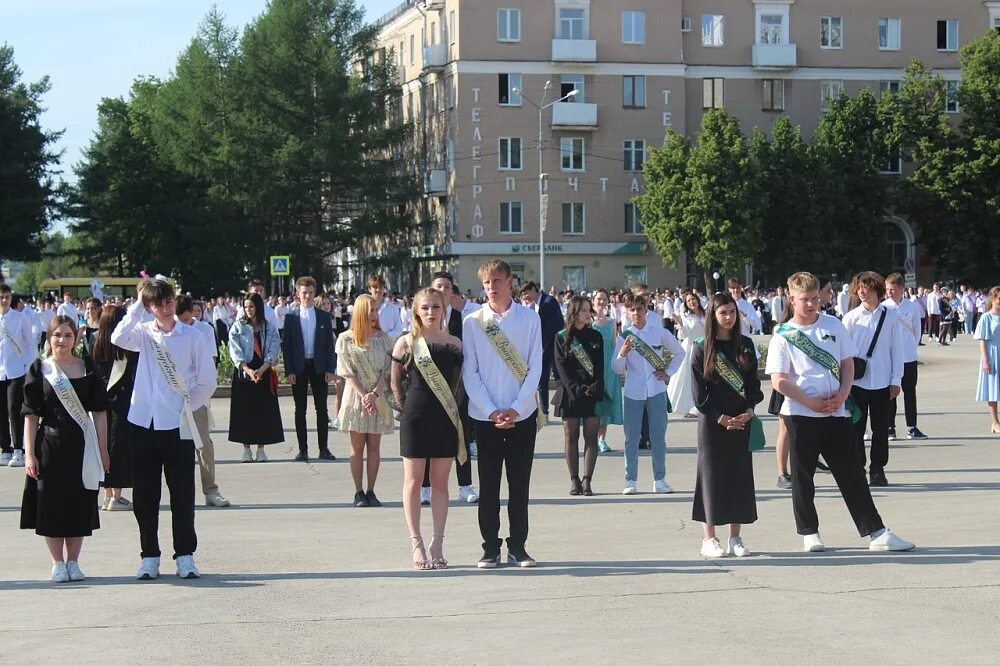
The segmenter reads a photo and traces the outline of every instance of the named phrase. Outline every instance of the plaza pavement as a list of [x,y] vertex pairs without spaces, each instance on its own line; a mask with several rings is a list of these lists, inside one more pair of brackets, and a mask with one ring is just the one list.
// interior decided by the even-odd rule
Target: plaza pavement
[[[400,506],[402,472],[396,436],[386,437],[378,490],[384,508],[353,509],[344,433],[330,434],[337,462],[295,464],[291,400],[281,399],[288,443],[268,448],[269,464],[238,464],[240,446],[225,442],[228,400],[214,400],[219,483],[234,505],[228,509],[197,509],[199,581],[179,581],[168,556],[159,581],[139,583],[133,577],[138,561],[137,529],[130,513],[101,513],[102,529],[86,542],[82,560],[87,582],[57,585],[48,582],[49,566],[41,538],[17,528],[23,471],[0,469],[0,664],[83,663],[257,664],[262,663],[623,663],[997,663],[1000,592],[1000,437],[990,437],[984,406],[972,402],[977,360],[975,344],[965,335],[952,348],[922,347],[919,390],[921,426],[932,438],[925,442],[895,441],[887,471],[891,486],[874,492],[885,523],[918,545],[918,551],[895,555],[870,553],[855,531],[830,475],[818,474],[818,506],[828,553],[804,554],[792,520],[789,492],[774,488],[774,419],[765,419],[769,448],[755,457],[759,521],[743,533],[755,556],[710,562],[699,558],[700,526],[690,520],[695,461],[695,421],[672,418],[668,429],[668,479],[677,492],[670,496],[653,496],[648,456],[640,460],[640,496],[622,497],[621,428],[613,428],[608,440],[618,452],[599,459],[592,498],[568,496],[560,426],[552,423],[539,437],[533,477],[529,550],[541,563],[535,570],[476,570],[480,553],[475,506],[452,503],[446,539],[447,572],[415,572],[410,567],[408,536]],[[164,493],[160,543],[170,553],[169,516]],[[424,533],[431,536],[427,512]]]

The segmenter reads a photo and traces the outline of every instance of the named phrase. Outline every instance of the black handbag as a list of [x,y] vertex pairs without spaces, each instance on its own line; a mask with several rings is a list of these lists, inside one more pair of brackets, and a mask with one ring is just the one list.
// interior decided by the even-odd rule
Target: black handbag
[[854,357],[854,380],[859,380],[863,378],[867,369],[867,363],[870,359],[872,355],[884,323],[886,317],[887,311],[883,309],[875,332],[870,345],[864,358],[858,357]]

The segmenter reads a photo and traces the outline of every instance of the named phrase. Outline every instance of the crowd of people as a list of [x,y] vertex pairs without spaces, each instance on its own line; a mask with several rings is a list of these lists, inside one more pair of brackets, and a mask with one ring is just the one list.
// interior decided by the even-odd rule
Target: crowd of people
[[[196,578],[195,464],[207,506],[229,507],[216,481],[210,398],[216,390],[220,353],[232,364],[228,440],[243,445],[242,463],[267,463],[266,446],[285,441],[278,396],[282,381],[291,387],[299,462],[310,461],[307,393],[313,394],[317,458],[331,461],[330,431],[347,432],[355,507],[376,507],[382,436],[398,431],[404,472],[403,503],[414,569],[443,569],[451,467],[455,466],[461,500],[477,504],[483,552],[479,568],[494,568],[501,563],[500,496],[502,475],[506,472],[508,501],[507,563],[524,568],[537,564],[526,550],[532,469],[536,435],[553,414],[561,419],[570,496],[592,496],[599,456],[611,452],[609,426],[623,426],[624,495],[639,493],[639,449],[649,449],[653,493],[673,493],[667,478],[667,415],[698,419],[698,456],[692,519],[703,524],[702,557],[749,556],[740,528],[757,520],[751,452],[764,448],[762,425],[754,410],[763,402],[759,358],[773,390],[766,411],[778,417],[777,485],[791,490],[794,519],[806,552],[823,551],[814,501],[816,469],[831,471],[859,531],[874,551],[899,551],[915,547],[886,528],[872,500],[870,487],[888,485],[889,442],[895,438],[896,400],[902,394],[908,439],[926,438],[917,426],[917,356],[924,334],[947,346],[961,324],[979,342],[981,363],[975,399],[989,404],[992,433],[1000,433],[1000,289],[906,289],[903,276],[861,272],[838,292],[809,273],[797,273],[775,290],[746,290],[735,278],[711,297],[695,289],[652,291],[642,283],[621,291],[547,292],[534,282],[516,285],[508,263],[494,259],[480,267],[481,295],[463,294],[449,272],[436,273],[431,284],[402,299],[387,295],[383,277],[371,276],[367,292],[349,301],[319,292],[315,279],[300,276],[291,299],[266,295],[263,283],[253,280],[242,297],[194,301],[161,279],[143,279],[134,298],[52,302],[33,306],[0,282],[0,376],[3,465],[26,470],[20,526],[46,537],[55,583],[85,578],[78,563],[84,538],[100,526],[99,511],[132,510],[140,534],[140,580],[159,576],[158,514],[162,479],[169,489],[174,561],[180,578]],[[430,506],[433,538],[424,545],[420,507]],[[771,334],[768,346],[757,347],[751,334]],[[476,458],[481,493],[473,485],[471,459]],[[715,535],[718,526],[729,526],[725,544]],[[329,414],[331,385],[337,408]]]

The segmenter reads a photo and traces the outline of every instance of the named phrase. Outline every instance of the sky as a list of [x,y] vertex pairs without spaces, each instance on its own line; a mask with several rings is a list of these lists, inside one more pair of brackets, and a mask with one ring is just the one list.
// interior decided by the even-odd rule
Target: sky
[[[58,147],[64,151],[60,166],[63,178],[72,179],[72,166],[79,162],[97,127],[97,105],[102,98],[127,95],[133,80],[140,75],[167,77],[174,68],[178,55],[190,42],[200,22],[214,3],[222,11],[230,25],[242,27],[265,10],[267,0],[0,0],[0,42],[13,46],[15,61],[23,72],[22,82],[32,82],[49,75],[52,90],[42,99],[46,110],[41,122],[46,129],[65,131]],[[355,0],[366,9],[366,18],[372,21],[399,4],[403,0]]]

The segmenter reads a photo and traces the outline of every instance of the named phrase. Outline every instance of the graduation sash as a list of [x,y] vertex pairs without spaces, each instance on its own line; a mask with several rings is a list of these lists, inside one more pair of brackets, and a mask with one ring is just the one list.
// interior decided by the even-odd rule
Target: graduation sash
[[204,445],[195,421],[187,385],[169,351],[161,338],[163,334],[153,331],[149,336],[153,352],[154,359],[168,385],[182,400],[183,404],[178,436],[183,440],[192,440],[197,449],[201,449]]
[[[745,384],[742,373],[738,368],[734,366],[728,357],[720,352],[716,353],[714,374],[739,394],[745,398]],[[748,451],[764,450],[766,443],[762,423],[756,415],[752,415],[749,425],[749,434]],[[699,338],[698,344],[703,344],[703,338]]]
[[14,338],[6,327],[0,321],[0,335],[6,339],[14,348],[17,353],[18,357],[22,357],[22,351],[20,346]]
[[458,462],[464,465],[468,458],[464,437],[464,430],[459,412],[458,406],[449,384],[433,360],[426,342],[422,336],[413,339],[413,357],[415,365],[426,383],[445,410],[457,432],[458,442]]
[[[578,338],[574,337],[570,340],[569,349],[573,356],[582,368],[590,380],[595,379],[595,370],[593,362],[583,345]],[[567,336],[565,331],[561,331],[559,334],[564,340]]]
[[658,353],[649,345],[636,334],[632,331],[627,330],[622,333],[622,337],[626,340],[632,339],[633,343],[633,348],[657,371],[664,371],[669,365],[672,355],[669,350],[663,349],[662,353]]
[[[354,343],[353,336],[348,336],[346,342],[350,364],[365,390],[371,392],[378,383],[378,376],[371,364],[363,348]],[[376,408],[383,423],[391,424],[393,420],[390,408],[385,396],[378,396],[376,403]]]
[[[839,361],[826,351],[816,345],[804,334],[796,328],[786,323],[779,326],[775,332],[801,351],[809,358],[828,370],[837,380],[841,380],[841,371]],[[852,397],[848,397],[845,405],[851,416],[852,422],[857,423],[861,417],[860,409],[855,403]]]
[[83,432],[85,442],[82,466],[82,482],[85,489],[95,491],[99,489],[99,485],[104,479],[104,472],[96,427],[72,385],[71,381],[59,366],[52,359],[44,359],[41,365],[44,379],[51,385],[62,406]]
[[107,391],[110,391],[125,375],[127,367],[127,359],[116,359],[113,363],[107,386]]
[[[527,364],[499,326],[493,318],[492,311],[488,305],[484,306],[472,316],[477,317],[489,342],[519,383],[523,384],[528,372]],[[538,397],[536,391],[536,431],[542,430],[546,423],[546,418],[538,404]]]

